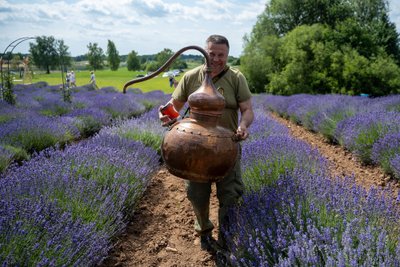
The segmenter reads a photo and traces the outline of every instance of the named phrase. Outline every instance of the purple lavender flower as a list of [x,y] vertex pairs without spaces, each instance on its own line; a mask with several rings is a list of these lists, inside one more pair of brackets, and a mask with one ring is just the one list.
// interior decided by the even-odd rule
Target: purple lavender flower
[[394,156],[390,161],[390,166],[393,173],[395,177],[399,180],[400,180],[400,153],[395,155]]
[[400,154],[400,131],[397,133],[387,135],[382,138],[378,139],[373,145],[371,154],[371,158],[374,164],[378,164],[384,169],[387,174],[393,174],[392,166],[390,162],[396,155]]
[[39,151],[51,146],[53,146],[58,143],[62,145],[79,137],[79,130],[71,123],[69,124],[64,122],[68,122],[56,117],[45,117],[33,113],[28,117],[18,118],[3,124],[0,130],[0,143],[7,144],[18,147],[20,147],[31,153],[35,151]]
[[82,137],[85,138],[92,136],[96,133],[103,127],[112,124],[112,118],[110,114],[103,110],[98,108],[92,107],[93,108],[88,108],[76,109],[66,115],[66,116],[75,118],[77,119],[75,124],[79,130]]
[[130,120],[125,120],[113,127],[107,127],[102,129],[101,132],[104,132],[117,135],[128,139],[137,141],[141,142],[147,146],[151,147],[160,153],[160,149],[164,132],[166,129],[162,127],[158,118],[158,108],[155,108],[150,111],[145,113],[141,116]]
[[309,145],[301,141],[296,140],[288,136],[271,136],[267,138],[261,138],[250,142],[243,146],[242,157],[243,179],[247,186],[258,188],[264,184],[270,184],[282,174],[289,173],[298,168],[302,168],[311,172],[326,172],[326,161],[320,155],[317,150],[312,149]]
[[384,192],[374,189],[367,192],[355,183],[354,179],[350,177],[343,180],[342,178],[334,179],[318,174],[312,174],[303,170],[299,169],[291,174],[280,176],[273,184],[267,184],[258,191],[250,191],[243,198],[241,205],[232,210],[229,217],[230,225],[224,227],[228,245],[238,266],[325,266],[350,265],[375,266],[379,265],[388,266],[398,266],[400,262],[400,256],[396,253],[400,248],[398,237],[399,232],[396,227],[400,214],[389,192]]
[[371,153],[372,147],[376,141],[388,134],[400,132],[400,113],[396,112],[392,112],[376,111],[378,112],[364,113],[360,113],[339,123],[335,133],[335,136],[339,143],[360,157],[361,160],[366,163],[371,163]]

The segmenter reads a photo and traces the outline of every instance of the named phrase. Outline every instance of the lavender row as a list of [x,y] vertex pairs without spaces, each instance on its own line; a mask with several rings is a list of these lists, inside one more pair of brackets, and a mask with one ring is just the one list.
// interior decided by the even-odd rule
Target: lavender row
[[0,262],[4,266],[24,265],[29,266],[88,266],[98,264],[106,257],[113,244],[114,239],[124,228],[127,221],[147,187],[150,178],[159,167],[159,156],[155,150],[138,142],[122,137],[122,131],[104,131],[76,145],[68,145],[62,150],[51,148],[43,150],[21,166],[13,165],[0,179]]
[[350,178],[333,180],[322,175],[309,173],[301,168],[289,174],[282,175],[274,181],[267,184],[258,191],[253,191],[245,195],[242,204],[230,213],[230,227],[225,229],[229,248],[232,252],[231,259],[235,266],[400,266],[399,213],[398,208],[387,194],[374,189],[367,192],[355,184],[354,180]]
[[[242,160],[244,180],[247,190],[241,205],[232,210],[229,219],[230,225],[224,227],[229,248],[232,252],[231,257],[234,266],[400,266],[400,252],[399,211],[389,192],[372,188],[368,191],[357,185],[352,177],[340,178],[331,178],[328,174],[325,160],[307,144],[292,138],[284,131],[265,136],[257,132],[265,122],[257,118],[268,116],[259,112],[263,110],[256,104],[257,117],[251,129],[254,139],[244,145]],[[269,127],[276,128],[272,120]],[[257,100],[262,104],[263,95]]]
[[32,85],[16,85],[14,91],[17,97],[15,107],[1,100],[0,105],[0,172],[4,171],[12,161],[20,162],[29,159],[30,155],[57,144],[63,146],[74,141],[92,136],[105,126],[109,126],[120,120],[138,116],[164,102],[167,97],[162,91],[155,91],[148,93],[142,93],[138,90],[128,90],[127,94],[123,94],[112,88],[103,88],[99,90],[92,90],[87,87],[77,87],[72,90],[70,102],[64,101],[60,89],[56,86],[49,86],[45,83],[39,83]]
[[400,167],[395,159],[400,153],[400,103],[400,95],[394,95],[376,98],[370,98],[353,96],[335,95],[302,95],[284,96],[278,96],[266,95],[262,97],[265,101],[265,107],[279,114],[284,117],[288,118],[312,131],[322,133],[328,140],[339,144],[355,154],[364,164],[375,164],[379,165],[389,174],[400,180],[400,176],[398,170]]

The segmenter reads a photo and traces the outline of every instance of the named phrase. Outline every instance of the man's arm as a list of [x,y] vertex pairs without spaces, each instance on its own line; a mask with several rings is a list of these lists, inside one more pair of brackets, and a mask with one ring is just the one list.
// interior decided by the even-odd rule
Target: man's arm
[[254,114],[252,106],[251,98],[247,100],[239,103],[239,108],[241,113],[241,117],[238,128],[236,132],[236,135],[239,140],[244,140],[249,136],[248,127],[251,127],[250,126],[254,119]]

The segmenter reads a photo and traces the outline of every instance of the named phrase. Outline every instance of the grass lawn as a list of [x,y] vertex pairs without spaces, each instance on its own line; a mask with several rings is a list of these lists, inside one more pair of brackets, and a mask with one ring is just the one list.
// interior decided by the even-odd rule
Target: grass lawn
[[[121,91],[122,91],[124,84],[129,81],[136,78],[137,74],[147,74],[144,72],[132,71],[128,71],[126,67],[124,68],[120,68],[116,71],[112,71],[108,69],[100,70],[95,71],[96,78],[96,82],[99,88],[106,87],[114,87]],[[167,93],[172,93],[174,88],[170,88],[169,83],[168,77],[162,77],[163,72],[158,75],[158,76],[146,81],[132,85],[128,88],[139,88],[142,92],[147,92],[155,90],[161,90]],[[41,73],[36,73],[32,80],[32,84],[40,81],[44,81],[51,85],[62,85],[62,80],[60,71],[53,71],[49,74]],[[90,70],[75,70],[76,82],[77,86],[81,86],[89,83],[90,77]],[[174,78],[179,81],[183,74],[182,74]],[[14,84],[22,83],[19,81],[15,81]],[[65,72],[64,74],[64,81],[65,79]]]
[[[146,75],[146,72],[128,71],[126,67],[122,67],[115,71],[108,69],[99,70],[95,71],[96,78],[96,82],[99,88],[108,87],[113,87],[122,92],[124,84],[129,81],[136,78],[138,74]],[[156,90],[160,90],[166,93],[172,93],[174,88],[169,86],[169,77],[162,77],[163,71],[159,75],[146,81],[133,84],[128,88],[138,88],[143,92],[148,92]],[[50,85],[61,85],[62,83],[61,71],[53,71],[49,74],[41,72],[37,72],[32,79],[32,83],[43,81],[47,82]],[[89,84],[90,76],[90,70],[74,70],[75,72],[77,86]],[[199,65],[199,62],[189,62],[187,71]],[[183,74],[182,72],[179,76],[174,78],[179,81]],[[22,83],[22,80],[15,80],[14,84]],[[240,68],[240,66],[233,66],[236,68]],[[64,73],[64,83],[66,73]]]

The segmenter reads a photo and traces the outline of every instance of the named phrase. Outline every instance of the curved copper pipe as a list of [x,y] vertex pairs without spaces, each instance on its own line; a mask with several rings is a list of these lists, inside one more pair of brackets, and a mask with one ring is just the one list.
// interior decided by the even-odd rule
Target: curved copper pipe
[[159,69],[147,76],[131,80],[126,83],[125,84],[123,88],[123,93],[127,93],[126,92],[127,87],[135,83],[141,82],[152,78],[156,76],[165,69],[181,54],[185,51],[190,49],[194,49],[197,50],[202,53],[206,60],[207,72],[211,72],[211,65],[210,58],[207,52],[202,48],[198,46],[188,46],[179,50],[172,56],[168,59],[166,63],[159,68]]

